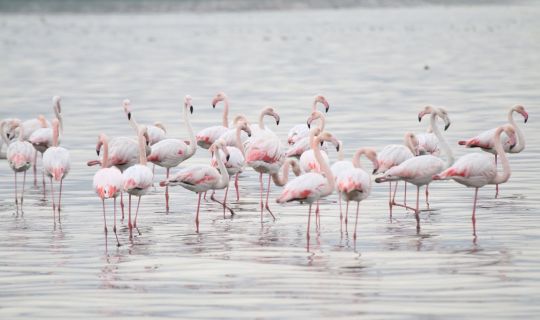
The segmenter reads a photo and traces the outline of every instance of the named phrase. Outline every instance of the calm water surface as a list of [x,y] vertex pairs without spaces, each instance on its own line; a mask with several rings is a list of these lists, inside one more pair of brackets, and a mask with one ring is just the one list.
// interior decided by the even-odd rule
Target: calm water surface
[[[0,319],[29,318],[155,318],[371,318],[532,318],[540,312],[540,239],[539,186],[535,174],[540,170],[540,109],[540,6],[487,6],[470,8],[359,9],[343,11],[314,11],[149,15],[0,15],[0,117],[30,118],[41,112],[51,118],[50,96],[62,94],[65,119],[64,146],[70,149],[73,165],[66,182],[61,224],[54,225],[49,200],[41,201],[41,189],[28,189],[23,214],[15,214],[12,196],[12,173],[3,159],[0,166]],[[456,141],[505,122],[507,109],[516,102],[525,105],[530,114],[529,124],[519,123],[528,138],[524,153],[511,155],[512,179],[501,187],[502,197],[494,200],[494,186],[481,189],[477,217],[478,239],[473,241],[470,219],[473,191],[451,181],[432,185],[432,211],[421,212],[421,230],[417,235],[414,216],[398,208],[389,220],[385,186],[374,186],[372,196],[361,205],[358,240],[354,241],[351,233],[340,233],[339,216],[335,195],[322,202],[322,231],[312,233],[310,247],[306,247],[307,206],[273,204],[278,220],[259,222],[257,174],[248,169],[241,177],[241,202],[231,204],[238,214],[232,219],[223,219],[219,206],[211,202],[202,203],[201,232],[196,235],[193,220],[197,196],[180,188],[172,188],[172,212],[166,216],[160,187],[142,199],[140,223],[142,235],[129,242],[125,223],[118,232],[123,246],[117,249],[111,231],[107,244],[103,232],[101,204],[90,187],[95,168],[86,168],[86,161],[94,158],[97,134],[105,131],[109,136],[132,135],[121,108],[122,99],[131,98],[135,117],[141,122],[164,121],[171,137],[188,137],[180,115],[183,96],[190,93],[194,99],[193,126],[198,130],[220,122],[221,111],[210,108],[211,97],[221,89],[230,96],[232,114],[243,113],[254,120],[262,106],[275,105],[283,120],[274,130],[284,138],[289,127],[306,120],[314,93],[324,93],[332,104],[326,127],[345,142],[347,158],[359,147],[400,143],[405,131],[423,132],[428,123],[417,123],[416,114],[426,103],[446,106],[453,122],[446,135],[457,157],[471,151],[458,148]],[[182,165],[208,162],[209,152],[199,149],[195,157]],[[163,170],[158,170],[156,181],[163,178]],[[275,187],[271,196],[274,200],[279,190]]]

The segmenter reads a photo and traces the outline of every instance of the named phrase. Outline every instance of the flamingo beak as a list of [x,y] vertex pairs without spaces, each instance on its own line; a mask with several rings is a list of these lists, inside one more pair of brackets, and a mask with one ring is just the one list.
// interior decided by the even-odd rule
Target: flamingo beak
[[280,119],[277,119],[276,121],[276,125],[279,125],[280,121]]
[[128,112],[127,116],[129,121],[130,119],[131,121],[131,112]]
[[524,117],[524,123],[527,123],[528,119],[528,113],[526,112],[525,111],[523,115]]
[[446,131],[450,126],[450,123],[447,123],[445,126],[444,130]]
[[190,109],[190,113],[193,114],[193,107],[191,104]]
[[214,102],[212,105],[215,110],[216,105]]
[[375,179],[375,182],[378,183],[385,182],[384,178],[383,177],[379,177]]
[[228,153],[226,156],[226,161],[229,161],[230,157],[230,156]]
[[374,168],[372,172],[372,174],[375,174],[377,172],[378,168]]
[[247,133],[248,137],[251,137],[252,133],[251,135],[251,132],[249,132]]
[[100,154],[100,149],[96,149],[96,153],[98,157]]
[[311,127],[311,126],[310,122],[307,122],[307,126],[309,130]]

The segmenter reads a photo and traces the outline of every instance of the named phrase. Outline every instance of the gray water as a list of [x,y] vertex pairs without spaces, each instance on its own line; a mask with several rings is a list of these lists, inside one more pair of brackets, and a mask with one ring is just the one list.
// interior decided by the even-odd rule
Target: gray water
[[[54,225],[49,197],[43,202],[41,189],[29,188],[22,213],[16,214],[13,202],[13,175],[4,159],[0,163],[0,319],[31,318],[226,318],[465,318],[532,318],[540,312],[540,243],[539,186],[533,173],[539,172],[540,26],[540,6],[508,6],[438,7],[226,13],[124,14],[0,15],[0,117],[32,118],[41,113],[52,118],[51,95],[62,95],[65,118],[64,146],[72,152],[72,170],[65,182],[61,223]],[[456,141],[506,122],[506,112],[512,104],[522,103],[531,115],[528,124],[517,121],[528,139],[525,152],[510,155],[512,178],[501,187],[502,197],[494,200],[494,186],[481,188],[477,216],[477,239],[473,239],[470,219],[473,191],[453,182],[434,183],[431,188],[431,211],[422,211],[420,233],[416,232],[414,215],[397,208],[389,219],[386,186],[374,185],[372,196],[361,204],[357,241],[350,231],[341,233],[335,194],[322,202],[322,226],[320,232],[313,230],[309,247],[306,242],[307,206],[272,204],[278,219],[260,224],[258,206],[258,176],[248,168],[241,177],[241,202],[231,202],[238,215],[223,220],[221,208],[211,201],[201,204],[201,233],[195,233],[194,216],[197,195],[180,188],[172,188],[170,215],[165,213],[161,187],[143,198],[139,220],[142,234],[130,242],[125,222],[118,231],[123,245],[117,249],[112,232],[104,239],[101,203],[90,186],[95,170],[84,163],[95,158],[95,142],[100,131],[112,136],[133,135],[122,111],[121,100],[130,98],[138,122],[164,121],[171,137],[188,138],[181,117],[183,95],[192,94],[195,110],[191,118],[195,131],[221,122],[221,109],[213,110],[210,103],[215,92],[225,91],[231,99],[231,115],[244,112],[253,122],[264,105],[274,105],[282,117],[279,127],[271,126],[284,140],[289,127],[306,120],[314,94],[324,93],[331,105],[326,128],[344,141],[347,158],[359,147],[400,143],[405,131],[423,132],[428,125],[415,117],[425,103],[446,106],[453,123],[445,134],[457,157],[472,151],[458,147]],[[209,152],[201,149],[182,166],[209,162]],[[163,169],[157,169],[156,182],[163,178]],[[112,206],[108,204],[108,220],[112,223]],[[280,189],[274,187],[270,198],[275,199]]]

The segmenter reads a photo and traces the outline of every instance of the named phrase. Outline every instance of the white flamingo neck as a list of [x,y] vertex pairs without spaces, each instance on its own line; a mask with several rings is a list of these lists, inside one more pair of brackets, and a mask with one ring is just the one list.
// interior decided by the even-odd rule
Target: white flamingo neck
[[241,152],[243,157],[245,158],[245,152],[244,148],[242,144],[241,136],[241,132],[242,130],[241,125],[237,125],[236,130],[236,137],[235,142],[236,146]]
[[517,144],[512,148],[511,152],[514,153],[518,153],[522,151],[525,147],[525,139],[524,135],[522,131],[516,123],[512,114],[517,111],[512,108],[509,112],[508,115],[508,121],[512,126],[516,132],[517,138]]
[[265,110],[263,110],[259,116],[259,127],[261,130],[265,130],[264,117],[267,115]]
[[139,130],[138,137],[139,149],[140,165],[146,166],[145,165],[147,164],[146,151],[145,147],[146,147],[144,132],[144,130]]
[[108,166],[109,158],[108,160],[109,155],[108,138],[105,136],[99,137],[102,144],[103,152],[101,164],[102,168],[107,168]]
[[184,109],[183,113],[184,121],[187,127],[188,132],[190,141],[190,145],[188,147],[188,157],[191,157],[196,151],[197,141],[190,122],[187,108],[189,107],[185,106]]
[[497,171],[496,175],[491,183],[494,184],[500,184],[506,182],[509,178],[511,174],[511,169],[507,158],[506,153],[503,148],[500,137],[503,130],[500,126],[495,133],[494,142],[494,146],[497,153],[499,157],[503,167],[503,173],[501,174]]
[[343,142],[340,140],[338,145],[339,147],[338,157],[338,161],[343,161],[344,159],[344,151]]
[[226,168],[221,158],[221,149],[217,147],[216,152],[216,160],[218,164],[218,166],[220,170],[221,177],[220,181],[216,184],[215,188],[218,189],[223,188],[227,186],[229,182],[229,176]]
[[[5,130],[4,132],[4,128],[6,123],[5,121],[1,121],[0,124],[0,132],[1,138],[7,146],[8,144],[9,146],[9,138],[8,140]],[[21,135],[22,137],[22,134]]]
[[313,150],[315,158],[319,164],[322,173],[324,173],[328,183],[325,187],[324,194],[331,194],[334,188],[334,178],[330,168],[324,159],[321,153],[319,143],[320,145],[320,141],[319,137],[315,137],[312,132],[312,136],[314,136],[311,146]]
[[289,170],[292,166],[296,176],[300,175],[298,164],[296,160],[291,158],[290,158],[286,160],[281,169],[281,176],[278,171],[277,173],[272,173],[272,179],[275,185],[279,186],[283,186],[288,183]]
[[58,147],[59,133],[59,125],[60,127],[59,121],[55,121],[55,122],[53,125],[53,141],[52,145],[55,147]]
[[367,150],[364,148],[359,148],[355,153],[352,160],[352,163],[355,168],[363,168],[361,163],[360,159],[362,155],[365,155]]
[[450,167],[454,162],[454,159],[452,151],[446,140],[439,130],[436,120],[437,115],[438,116],[436,112],[432,112],[430,115],[430,124],[433,131],[433,132],[438,139],[441,147],[441,149],[445,154],[447,159],[446,160],[446,168]]
[[228,97],[225,96],[224,101],[223,99],[224,105],[224,109],[222,117],[223,125],[224,127],[228,128],[229,126],[228,120],[229,106],[229,102]]
[[60,111],[60,103],[58,100],[54,106],[54,111],[55,115],[59,122],[59,129],[62,134],[63,132],[63,117]]

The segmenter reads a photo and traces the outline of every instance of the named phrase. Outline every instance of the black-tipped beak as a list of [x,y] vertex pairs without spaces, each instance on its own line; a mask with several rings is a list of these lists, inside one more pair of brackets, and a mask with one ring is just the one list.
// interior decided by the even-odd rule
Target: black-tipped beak
[[311,127],[310,123],[308,121],[307,126],[309,130]]
[[528,118],[527,116],[524,120],[524,123],[527,123],[528,119]]
[[100,149],[97,149],[96,152],[97,156],[101,155],[100,154]]
[[276,125],[279,125],[280,121],[281,120],[276,120]]
[[515,144],[510,145],[509,149],[512,150],[515,146],[517,144],[513,143]]
[[227,153],[226,160],[227,161],[229,161],[230,157],[229,153],[228,155]]
[[450,127],[450,123],[448,123],[447,126],[446,124],[444,129],[445,131]]
[[340,145],[336,146],[336,151],[339,152],[340,150],[340,146],[338,146]]
[[418,116],[418,121],[421,122],[422,117]]
[[190,113],[193,114],[193,106],[190,106]]
[[330,106],[327,106],[325,109],[325,113],[328,113]]
[[380,178],[376,178],[375,181],[377,183],[385,182],[381,179],[383,178],[378,177]]
[[9,140],[10,138],[10,134],[8,133],[6,133],[6,136]]
[[372,174],[375,174],[376,173],[378,169],[376,168],[374,168],[372,172]]
[[320,145],[323,146],[324,141],[320,141]]
[[212,104],[212,106],[215,110],[216,105],[217,104]]
[[251,137],[252,134],[251,133],[247,133],[248,137]]
[[131,121],[131,113],[130,111],[127,115],[129,121],[130,119]]

